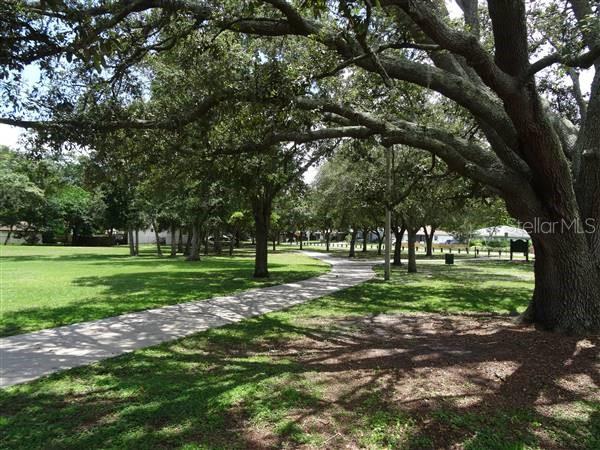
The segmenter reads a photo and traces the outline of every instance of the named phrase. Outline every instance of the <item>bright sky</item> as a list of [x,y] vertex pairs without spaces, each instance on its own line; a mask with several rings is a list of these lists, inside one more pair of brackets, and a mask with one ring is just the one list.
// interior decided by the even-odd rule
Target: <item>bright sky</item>
[[313,182],[318,172],[319,168],[319,166],[311,166],[304,174],[303,178],[304,178],[305,183],[310,184]]
[[0,124],[0,145],[5,145],[14,148],[18,147],[18,139],[21,134],[23,130],[20,128],[10,126],[2,124]]

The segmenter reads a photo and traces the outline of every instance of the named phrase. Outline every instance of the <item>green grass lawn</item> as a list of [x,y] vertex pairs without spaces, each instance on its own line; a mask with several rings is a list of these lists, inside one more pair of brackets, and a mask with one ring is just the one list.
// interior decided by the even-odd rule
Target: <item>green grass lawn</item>
[[[451,330],[442,339],[426,331],[429,318],[415,327],[381,337],[372,332],[364,333],[361,327],[384,314],[427,314],[433,311],[467,314],[463,316],[434,316],[449,328],[445,318],[464,317],[486,330],[487,322],[523,310],[532,291],[532,274],[530,265],[486,262],[461,262],[455,266],[422,263],[416,276],[394,270],[391,284],[377,280],[292,308],[205,332],[193,336],[7,389],[0,394],[0,448],[129,448],[142,449],[165,448],[197,449],[264,448],[438,448],[454,446],[470,449],[579,448],[600,449],[600,403],[571,393],[552,403],[546,388],[566,382],[553,371],[571,370],[572,376],[581,376],[571,348],[562,351],[561,339],[535,331],[509,328],[483,333],[467,345],[461,343],[471,329]],[[448,383],[478,391],[482,399],[473,405],[466,394],[454,398],[436,393]],[[486,390],[502,367],[501,362],[515,372],[500,386],[497,397]],[[460,363],[439,357],[439,347],[459,347]],[[419,408],[393,392],[400,390],[426,398]],[[492,367],[490,382],[474,371],[483,363]],[[556,357],[538,362],[535,354],[548,346]],[[539,367],[545,368],[532,379],[522,369]],[[436,370],[452,372],[454,376],[438,382]],[[545,407],[558,409],[540,410],[534,400],[541,396]],[[513,403],[504,403],[504,397],[514,397]]]
[[187,262],[183,258],[155,257],[154,247],[143,248],[140,257],[129,257],[127,248],[120,247],[104,248],[48,246],[2,246],[0,259],[2,280],[1,301],[0,336],[12,335],[57,326],[108,317],[123,313],[211,297],[262,286],[294,281],[318,275],[328,270],[326,264],[303,255],[281,252],[270,255],[269,267],[271,276],[268,281],[253,280],[253,254],[247,250],[239,251],[231,258],[227,256],[204,256],[200,262]]

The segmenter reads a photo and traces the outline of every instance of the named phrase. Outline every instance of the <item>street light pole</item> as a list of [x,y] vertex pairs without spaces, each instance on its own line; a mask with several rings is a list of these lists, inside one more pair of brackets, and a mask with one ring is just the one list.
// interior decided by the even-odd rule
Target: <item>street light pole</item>
[[385,146],[386,168],[386,172],[387,184],[386,182],[385,205],[386,210],[385,213],[385,261],[384,278],[386,281],[390,279],[390,263],[391,241],[391,212],[390,208],[391,190],[391,146]]

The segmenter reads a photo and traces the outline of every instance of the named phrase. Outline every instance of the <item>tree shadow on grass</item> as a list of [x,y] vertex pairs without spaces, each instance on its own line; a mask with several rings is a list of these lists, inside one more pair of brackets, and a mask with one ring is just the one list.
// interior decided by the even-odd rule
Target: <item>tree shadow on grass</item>
[[532,287],[525,283],[502,286],[490,286],[475,282],[463,285],[448,282],[440,283],[435,282],[404,285],[400,282],[391,284],[380,280],[372,280],[361,285],[347,289],[341,294],[318,299],[302,307],[308,310],[315,315],[369,315],[394,312],[421,312],[426,313],[437,312],[460,313],[504,313],[514,315],[523,310],[527,305],[531,296]]
[[[211,261],[210,270],[189,270],[140,272],[116,274],[108,276],[97,276],[81,277],[74,280],[73,285],[80,287],[102,287],[102,292],[98,295],[65,305],[54,307],[43,306],[12,311],[4,311],[0,320],[0,336],[7,336],[42,329],[114,316],[119,314],[214,297],[253,288],[270,286],[309,278],[322,274],[322,267],[315,265],[313,270],[285,270],[287,266],[280,264],[270,264],[271,277],[267,279],[253,279],[253,267],[251,263],[224,261]],[[146,265],[144,261],[136,261],[135,264]]]
[[85,262],[97,260],[102,261],[110,260],[117,261],[122,261],[132,257],[127,254],[112,254],[90,253],[75,253],[71,254],[58,255],[46,254],[32,254],[24,255],[2,256],[2,261],[6,263],[10,262],[14,262],[18,263],[22,262],[41,261],[64,261],[75,262],[80,261]]
[[[598,338],[588,338],[592,344],[581,348],[578,338],[559,336],[491,321],[462,321],[444,316],[383,317],[359,319],[352,324],[296,324],[289,315],[279,313],[202,333],[182,340],[60,374],[4,392],[0,407],[5,414],[3,440],[6,448],[95,448],[99,447],[170,448],[193,444],[201,448],[280,448],[286,446],[402,448],[520,448],[547,444],[567,448],[594,448],[594,430],[598,429],[599,404],[564,383],[565,377],[588,376],[596,386],[600,383],[596,363]],[[588,401],[589,418],[545,414],[544,409],[581,401]]]

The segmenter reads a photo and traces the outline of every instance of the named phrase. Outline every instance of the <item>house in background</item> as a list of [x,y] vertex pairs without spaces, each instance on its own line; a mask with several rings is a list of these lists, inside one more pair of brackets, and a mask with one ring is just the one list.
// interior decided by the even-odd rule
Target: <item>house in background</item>
[[503,225],[502,226],[498,226],[479,229],[474,232],[474,237],[481,239],[488,240],[498,240],[521,239],[530,239],[529,234],[524,230],[519,228]]
[[[145,244],[156,244],[156,237],[153,228],[149,228],[144,230],[140,229],[138,236],[139,242],[140,245]],[[158,233],[161,244],[170,245],[171,243],[171,235],[170,230],[165,230]],[[178,239],[178,232],[176,231],[175,239]]]
[[[39,232],[28,232],[26,233],[18,229],[13,228],[12,230],[8,227],[4,225],[0,225],[0,244],[14,244],[37,243],[42,242],[42,234]],[[25,240],[26,234],[30,237]],[[8,242],[7,237],[9,237]]]
[[[444,244],[449,243],[455,240],[454,236],[448,232],[440,229],[436,230],[433,239],[433,244]],[[417,243],[426,243],[426,235],[424,230],[421,227],[417,233]],[[402,242],[408,242],[408,234],[405,232]],[[432,230],[428,225],[426,228],[428,233]],[[392,237],[392,241],[395,242],[393,235]]]

